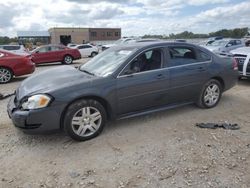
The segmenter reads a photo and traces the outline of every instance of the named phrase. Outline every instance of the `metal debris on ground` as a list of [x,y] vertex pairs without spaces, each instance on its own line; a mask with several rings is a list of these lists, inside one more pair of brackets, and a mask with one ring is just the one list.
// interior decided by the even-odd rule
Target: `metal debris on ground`
[[5,94],[5,95],[1,93],[0,94],[0,100],[3,100],[9,97],[14,95],[14,93],[9,94]]
[[201,128],[207,128],[211,129],[222,128],[226,129],[235,130],[240,129],[239,125],[238,124],[222,123],[198,123],[195,125]]

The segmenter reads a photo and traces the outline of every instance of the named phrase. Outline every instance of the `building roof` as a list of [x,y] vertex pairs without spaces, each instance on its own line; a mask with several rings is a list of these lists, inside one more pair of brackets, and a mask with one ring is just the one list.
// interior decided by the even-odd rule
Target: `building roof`
[[48,31],[18,31],[17,34],[18,37],[50,37],[50,35]]

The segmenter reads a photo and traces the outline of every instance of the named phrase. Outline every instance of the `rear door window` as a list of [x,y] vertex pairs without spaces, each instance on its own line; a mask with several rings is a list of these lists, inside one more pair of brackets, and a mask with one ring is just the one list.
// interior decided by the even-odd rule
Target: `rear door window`
[[170,67],[184,65],[190,64],[198,62],[198,58],[196,53],[194,49],[189,47],[169,47],[170,60],[169,65]]
[[241,45],[242,44],[241,40],[236,40],[236,45]]
[[210,55],[200,50],[198,50],[198,55],[201,61],[210,61],[212,58]]

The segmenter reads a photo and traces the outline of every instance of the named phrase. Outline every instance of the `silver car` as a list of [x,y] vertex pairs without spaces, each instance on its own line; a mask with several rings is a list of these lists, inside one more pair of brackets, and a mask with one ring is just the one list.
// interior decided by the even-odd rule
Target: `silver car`
[[228,53],[232,50],[237,49],[237,48],[245,46],[245,44],[243,40],[239,39],[222,39],[224,40],[219,40],[215,41],[212,43],[208,45],[204,46],[204,47],[213,52],[219,54],[224,55]]

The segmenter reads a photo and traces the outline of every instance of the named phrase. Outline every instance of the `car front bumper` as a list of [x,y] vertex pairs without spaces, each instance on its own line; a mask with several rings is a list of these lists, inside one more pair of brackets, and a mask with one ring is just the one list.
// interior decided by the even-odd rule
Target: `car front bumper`
[[33,134],[39,133],[43,133],[55,131],[60,129],[60,122],[61,114],[58,106],[54,107],[50,106],[45,108],[34,110],[22,110],[18,109],[15,103],[15,96],[12,96],[10,100],[7,107],[7,111],[10,118],[15,126],[16,127],[21,129],[25,132],[30,133],[35,133]]
[[243,77],[250,78],[250,73],[248,72],[246,72],[246,75],[243,75],[243,72],[239,71],[239,77]]

